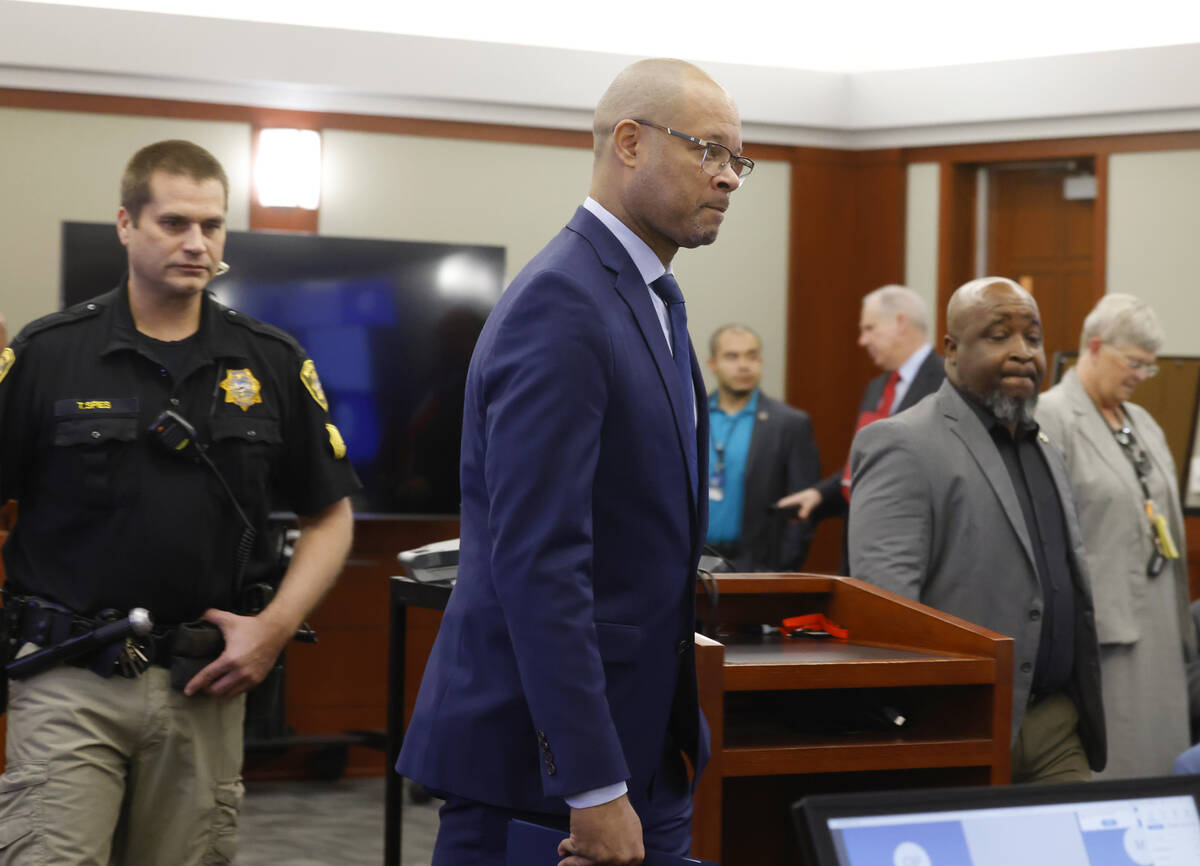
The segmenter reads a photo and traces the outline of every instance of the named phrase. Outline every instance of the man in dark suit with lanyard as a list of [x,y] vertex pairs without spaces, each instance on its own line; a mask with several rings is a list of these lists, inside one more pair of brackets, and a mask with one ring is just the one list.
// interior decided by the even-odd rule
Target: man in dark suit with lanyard
[[740,324],[725,324],[710,337],[708,367],[716,379],[716,388],[709,398],[710,437],[708,493],[709,499],[708,546],[723,556],[735,572],[793,572],[801,569],[811,538],[811,524],[786,520],[788,514],[774,510],[774,503],[784,492],[813,485],[820,478],[820,461],[808,414],[771,398],[758,389],[762,373],[761,339],[751,328]]
[[[863,298],[860,319],[858,345],[866,349],[873,362],[884,372],[869,382],[860,403],[856,431],[875,420],[896,414],[912,406],[939,388],[945,377],[943,358],[932,350],[925,301],[918,293],[904,286],[886,285],[871,292]],[[850,477],[848,462],[836,472],[813,486],[783,497],[777,504],[780,508],[796,508],[798,518],[815,523],[827,518],[844,516],[848,510]],[[844,552],[841,573],[847,573],[847,558]]]

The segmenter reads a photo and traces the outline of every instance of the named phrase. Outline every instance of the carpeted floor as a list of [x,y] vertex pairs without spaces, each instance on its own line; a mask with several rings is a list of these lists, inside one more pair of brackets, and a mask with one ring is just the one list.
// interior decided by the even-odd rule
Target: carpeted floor
[[[384,779],[344,779],[333,782],[249,782],[240,821],[239,850],[234,866],[381,866],[383,859],[383,837]],[[437,829],[439,800],[417,805],[404,798],[402,866],[428,866]]]

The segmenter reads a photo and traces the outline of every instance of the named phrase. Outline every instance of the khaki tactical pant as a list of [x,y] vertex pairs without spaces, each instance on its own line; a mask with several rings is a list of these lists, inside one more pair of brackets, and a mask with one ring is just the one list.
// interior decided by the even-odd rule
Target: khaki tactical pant
[[236,848],[237,816],[241,804],[244,697],[226,700],[203,696],[186,697],[170,688],[168,670],[152,665],[139,679],[101,678],[89,670],[61,665],[23,681],[11,681],[7,721],[7,768],[0,780],[0,866],[204,866],[231,863]]

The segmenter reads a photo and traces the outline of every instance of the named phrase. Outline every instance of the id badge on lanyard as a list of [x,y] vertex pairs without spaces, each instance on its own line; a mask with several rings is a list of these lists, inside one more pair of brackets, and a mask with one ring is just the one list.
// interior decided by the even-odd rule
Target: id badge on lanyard
[[1180,558],[1180,555],[1171,535],[1165,516],[1156,509],[1152,500],[1145,500],[1145,509],[1150,522],[1152,540],[1154,545],[1154,549],[1147,567],[1147,574],[1152,577],[1158,576],[1164,569],[1168,561]]
[[713,445],[717,456],[710,470],[709,487],[709,502],[721,502],[724,497],[725,475],[724,450],[724,445]]

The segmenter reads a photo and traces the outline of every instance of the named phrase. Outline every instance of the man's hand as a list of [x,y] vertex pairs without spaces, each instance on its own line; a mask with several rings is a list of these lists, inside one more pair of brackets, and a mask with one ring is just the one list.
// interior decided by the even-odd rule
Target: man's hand
[[588,808],[571,810],[570,835],[558,845],[558,854],[563,858],[557,866],[638,866],[644,859],[641,823],[625,794],[611,802]]
[[823,498],[820,492],[814,488],[808,488],[779,499],[776,504],[778,508],[798,508],[797,515],[800,519],[807,520],[812,513],[822,502]]
[[285,630],[264,616],[240,616],[228,611],[208,609],[201,618],[218,626],[225,640],[225,648],[220,656],[197,673],[185,687],[184,693],[189,696],[201,691],[219,697],[230,698],[247,691],[262,681],[270,671],[283,648],[294,632]]

